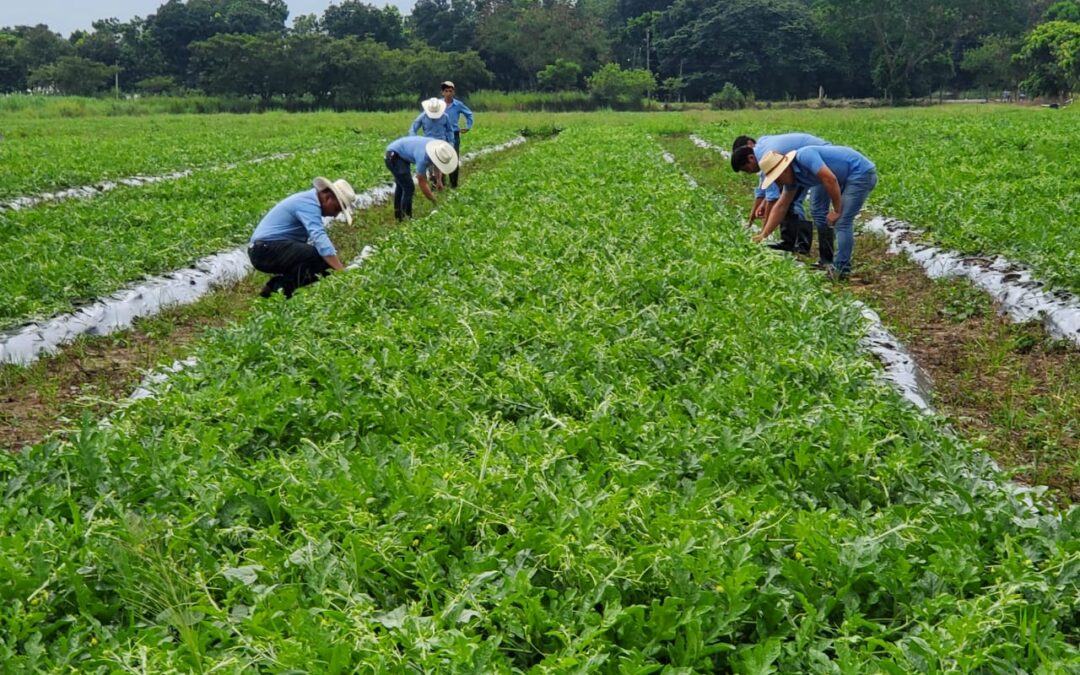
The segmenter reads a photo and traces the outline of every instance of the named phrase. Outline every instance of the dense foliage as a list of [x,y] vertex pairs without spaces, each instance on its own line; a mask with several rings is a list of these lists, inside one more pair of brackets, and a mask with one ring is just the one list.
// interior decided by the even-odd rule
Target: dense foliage
[[157,398],[132,404],[101,425],[87,419],[80,433],[0,458],[0,659],[12,670],[146,671],[489,672],[1071,672],[1080,666],[1075,640],[1080,606],[1080,513],[1037,512],[981,459],[878,381],[875,366],[859,351],[860,312],[809,276],[747,242],[738,215],[687,184],[640,128],[568,129],[556,140],[526,148],[519,161],[477,176],[437,213],[395,231],[363,268],[322,281],[290,301],[268,301],[247,320],[208,338],[194,369],[175,375]]
[[96,92],[118,83],[124,92],[202,91],[262,98],[265,103],[302,100],[313,106],[374,107],[381,98],[428,96],[441,80],[451,77],[465,93],[491,85],[503,91],[582,87],[585,78],[607,65],[646,70],[664,87],[654,92],[670,99],[705,100],[728,82],[763,99],[816,97],[822,88],[829,97],[910,97],[945,88],[1017,89],[1022,82],[1028,93],[1061,97],[1080,83],[1075,44],[1080,27],[1080,2],[1036,0],[805,0],[622,0],[618,1],[418,0],[409,15],[356,0],[330,4],[322,14],[295,16],[287,27],[288,9],[282,0],[169,0],[150,16],[129,21],[102,20],[66,39],[42,25],[0,29],[0,93],[36,88],[70,94]]
[[[75,305],[104,296],[145,276],[168,272],[247,240],[256,223],[279,198],[308,188],[314,176],[347,177],[359,192],[391,181],[382,159],[387,142],[406,134],[412,115],[336,115],[277,116],[273,125],[260,118],[209,118],[206,128],[187,119],[188,131],[166,138],[177,126],[169,119],[160,131],[157,152],[147,156],[143,145],[118,141],[113,133],[103,133],[101,138],[82,138],[79,156],[100,154],[75,173],[67,158],[43,166],[58,172],[47,181],[33,153],[81,131],[129,129],[129,120],[81,120],[32,128],[47,135],[12,138],[8,144],[14,157],[25,157],[25,163],[13,163],[15,186],[37,179],[34,191],[64,183],[95,168],[114,178],[136,167],[183,166],[182,162],[195,160],[194,171],[188,177],[137,187],[121,187],[90,199],[74,199],[21,210],[0,212],[0,244],[6,252],[0,267],[0,282],[6,298],[0,307],[0,328],[72,309]],[[516,134],[515,127],[488,122],[468,137],[470,150],[507,140]],[[289,153],[264,161],[250,161],[259,160],[271,151]]]

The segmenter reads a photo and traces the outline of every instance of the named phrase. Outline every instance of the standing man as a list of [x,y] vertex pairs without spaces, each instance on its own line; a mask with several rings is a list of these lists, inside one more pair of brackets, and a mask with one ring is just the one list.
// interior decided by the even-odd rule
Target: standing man
[[[424,137],[453,143],[454,135],[449,119],[445,114],[446,108],[445,102],[441,99],[433,97],[424,101],[422,105],[423,110],[414,121],[408,131],[411,136],[418,136],[418,131],[422,130]],[[436,189],[441,191],[443,187],[443,177],[441,172],[433,165],[432,170],[435,179]]]
[[275,275],[266,284],[259,295],[265,298],[278,291],[283,291],[286,297],[291,297],[298,287],[309,285],[332,270],[344,270],[335,249],[325,230],[323,218],[344,214],[347,223],[352,224],[352,207],[356,196],[350,184],[342,178],[332,183],[325,178],[319,177],[313,180],[314,189],[296,193],[278,203],[265,215],[256,228],[249,242],[248,253],[251,263],[257,270]]
[[[764,136],[756,140],[747,136],[739,136],[734,142],[731,160],[732,170],[750,173],[759,172],[759,162],[768,151],[775,151],[782,154],[808,146],[831,146],[828,141],[807,133],[788,133]],[[808,191],[803,189],[793,198],[793,208],[781,215],[781,244],[775,248],[809,254],[813,237],[813,228],[806,216],[803,201]],[[764,174],[761,172],[749,221],[751,225],[756,218],[767,220],[770,212],[780,197],[780,191],[774,184],[763,188]],[[827,226],[818,225],[819,256],[818,267],[832,267],[834,254],[834,231]],[[819,190],[809,190],[811,209],[815,222],[823,223],[828,207],[827,195]]]
[[415,163],[417,183],[425,197],[437,206],[437,202],[430,188],[427,176],[427,168],[433,164],[443,173],[452,173],[458,167],[458,158],[453,146],[447,142],[419,136],[405,136],[394,141],[386,147],[385,165],[394,177],[395,185],[394,202],[395,218],[399,221],[412,216],[412,204],[415,188],[409,166]]
[[[473,125],[473,118],[472,111],[462,102],[455,98],[455,87],[453,81],[444,81],[441,85],[441,90],[446,106],[446,114],[450,121],[453,133],[453,150],[460,156],[460,136],[470,131]],[[459,170],[455,169],[450,175],[451,188],[457,188],[459,177]],[[465,115],[467,127],[459,128],[460,115]]]
[[853,221],[878,181],[875,164],[852,148],[841,146],[809,146],[783,154],[771,150],[762,158],[760,168],[765,173],[764,188],[775,182],[783,187],[782,194],[760,233],[752,238],[755,243],[760,242],[773,231],[801,188],[816,188],[824,192],[833,210],[825,213],[824,219],[826,224],[835,228],[837,243],[836,257],[829,275],[840,280],[846,280],[850,274],[854,242],[853,235]]

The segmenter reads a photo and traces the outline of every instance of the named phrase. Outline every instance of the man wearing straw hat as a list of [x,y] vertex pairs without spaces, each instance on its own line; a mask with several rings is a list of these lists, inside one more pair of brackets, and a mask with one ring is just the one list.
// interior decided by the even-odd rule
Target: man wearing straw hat
[[[446,115],[450,121],[453,133],[453,150],[460,155],[460,136],[470,131],[473,125],[473,113],[464,103],[455,98],[456,87],[452,81],[447,80],[441,83],[441,90],[446,106]],[[456,168],[450,175],[451,188],[458,187],[459,172]],[[467,127],[459,128],[460,116],[465,115]]]
[[387,146],[385,156],[385,165],[394,177],[395,184],[394,203],[395,216],[397,220],[412,216],[412,204],[415,188],[410,170],[410,166],[415,164],[417,183],[425,197],[437,206],[436,199],[430,188],[427,176],[427,168],[433,164],[442,173],[452,173],[458,167],[458,157],[452,145],[445,141],[416,136],[405,136],[394,141]]
[[774,231],[801,187],[823,189],[833,209],[821,215],[814,213],[815,220],[823,217],[826,225],[834,227],[836,233],[837,249],[830,276],[845,281],[850,275],[854,241],[852,223],[878,181],[875,164],[853,148],[842,146],[809,146],[783,154],[771,150],[762,157],[759,168],[766,174],[762,185],[766,188],[775,182],[783,187],[782,195],[770,214],[761,232],[752,239],[756,243],[761,241]]
[[[746,136],[736,137],[731,155],[732,169],[736,172],[756,173],[760,171],[759,161],[768,151],[773,150],[783,154],[802,147],[832,145],[828,141],[809,134],[796,132],[763,136],[757,139]],[[824,214],[828,208],[827,195],[820,189],[806,190],[802,188],[781,223],[781,243],[772,248],[800,253],[809,253],[813,238],[813,226],[807,217],[803,204],[805,194],[810,193],[811,208]],[[766,219],[780,197],[780,189],[774,184],[765,189],[760,186],[765,176],[761,172],[748,226],[752,225],[757,218]],[[834,238],[832,229],[824,225],[824,216],[819,231],[819,267],[831,267],[833,263]]]
[[262,219],[251,237],[248,248],[248,256],[256,270],[274,275],[263,288],[260,295],[265,298],[278,291],[283,291],[286,297],[291,297],[297,288],[310,284],[331,271],[344,269],[323,224],[323,217],[331,218],[343,213],[347,223],[352,224],[352,208],[356,196],[350,184],[342,178],[332,183],[322,176],[313,180],[313,189],[291,195],[274,206]]
[[[432,139],[441,140],[452,143],[454,139],[453,132],[449,119],[445,114],[446,104],[441,98],[429,98],[422,103],[423,110],[414,121],[409,130],[410,136],[416,136],[421,129],[425,137]],[[433,166],[432,171],[435,179],[436,189],[441,191],[443,187],[442,173]]]

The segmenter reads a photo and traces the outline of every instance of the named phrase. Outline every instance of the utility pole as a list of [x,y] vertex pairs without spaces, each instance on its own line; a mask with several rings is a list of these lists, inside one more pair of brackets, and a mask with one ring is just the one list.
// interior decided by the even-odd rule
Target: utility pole
[[114,86],[115,98],[119,100],[119,79],[118,70],[114,74]]

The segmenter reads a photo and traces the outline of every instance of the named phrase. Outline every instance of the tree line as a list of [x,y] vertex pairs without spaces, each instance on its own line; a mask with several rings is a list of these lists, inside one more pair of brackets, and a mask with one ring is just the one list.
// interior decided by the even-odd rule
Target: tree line
[[410,13],[353,0],[331,5],[322,13],[290,17],[285,0],[168,0],[152,14],[125,22],[104,18],[66,38],[43,25],[0,28],[0,93],[39,90],[88,96],[117,86],[125,92],[160,93],[204,92],[208,94],[254,96],[264,100],[306,98],[320,105],[366,107],[381,99],[430,93],[434,83],[451,76],[462,93],[487,88],[513,91],[590,89],[596,96],[616,98],[619,91],[648,91],[654,98],[704,100],[729,86],[767,100],[818,96],[910,98],[945,89],[1023,89],[1031,95],[1064,96],[1080,83],[1080,0],[713,0],[418,0]]

